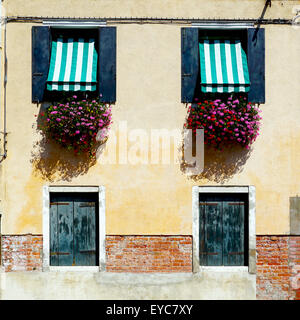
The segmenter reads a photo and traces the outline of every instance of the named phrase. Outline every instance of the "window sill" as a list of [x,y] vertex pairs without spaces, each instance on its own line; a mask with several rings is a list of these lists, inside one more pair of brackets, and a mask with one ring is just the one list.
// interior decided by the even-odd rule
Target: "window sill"
[[50,266],[49,269],[50,272],[100,272],[100,270],[99,266]]
[[199,266],[199,272],[234,272],[241,273],[239,272],[248,273],[249,271],[249,267],[247,266]]

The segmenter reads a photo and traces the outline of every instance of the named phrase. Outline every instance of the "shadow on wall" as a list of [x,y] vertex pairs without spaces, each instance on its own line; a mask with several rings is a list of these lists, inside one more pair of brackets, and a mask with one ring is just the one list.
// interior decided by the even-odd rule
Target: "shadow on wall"
[[[216,183],[224,183],[232,178],[236,174],[242,172],[244,166],[251,154],[251,149],[246,149],[238,145],[232,145],[223,147],[220,151],[212,147],[204,144],[204,162],[203,171],[199,174],[194,174],[190,175],[190,179],[195,180],[193,181],[198,182],[205,179]],[[188,172],[187,168],[192,168],[193,167],[186,163],[183,155],[180,163],[181,171],[185,174]],[[195,146],[195,136],[192,143],[192,141],[183,140],[185,144],[193,144],[193,157],[196,153]],[[182,145],[181,150],[181,154],[184,155],[184,145]]]
[[[65,149],[56,142],[46,137],[42,133],[42,138],[34,144],[32,153],[31,154],[31,161],[34,171],[44,179],[51,182],[58,181],[70,181],[77,176],[86,174],[90,168],[96,164],[96,158],[91,159],[88,154],[75,155],[73,151]],[[37,119],[37,124],[41,124],[41,113],[49,106],[46,104],[42,104]],[[42,132],[38,128],[37,131]]]

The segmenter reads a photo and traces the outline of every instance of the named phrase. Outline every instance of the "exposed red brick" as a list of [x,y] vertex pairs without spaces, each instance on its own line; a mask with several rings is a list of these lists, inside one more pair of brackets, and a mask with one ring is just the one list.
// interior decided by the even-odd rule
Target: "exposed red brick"
[[297,299],[299,290],[295,290],[292,286],[292,280],[300,271],[298,269],[300,258],[300,237],[296,236],[257,236],[256,240],[257,252],[257,299],[272,300],[272,299],[279,300]]
[[1,245],[2,259],[2,265],[6,272],[17,271],[42,271],[42,250],[43,240],[41,235],[34,235],[28,234],[26,235],[2,235]]
[[107,258],[106,265],[106,271],[111,272],[192,272],[192,236],[106,236],[106,254]]

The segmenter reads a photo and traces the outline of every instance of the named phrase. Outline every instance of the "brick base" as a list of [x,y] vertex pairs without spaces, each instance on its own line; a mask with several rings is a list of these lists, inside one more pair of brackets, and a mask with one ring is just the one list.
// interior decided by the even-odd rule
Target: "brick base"
[[42,271],[42,249],[43,241],[41,235],[34,235],[28,234],[26,235],[2,235],[1,247],[2,255],[2,265],[6,272],[15,271]]
[[[106,268],[107,272],[132,272],[139,273],[143,272],[147,273],[156,272],[170,273],[177,272],[192,272],[192,236],[106,236]],[[296,289],[300,286],[300,236],[256,236],[257,250],[257,299],[276,300],[283,299],[287,300],[292,299],[300,300],[300,289]],[[2,235],[1,247],[2,255],[2,265],[6,272],[15,271],[42,271],[42,252],[43,240],[42,235],[28,235]]]
[[296,277],[299,276],[298,286],[300,281],[300,237],[288,236],[257,236],[256,240],[257,252],[257,299],[268,300],[277,300],[300,299],[300,289],[296,290],[292,287],[294,282],[297,287],[297,281]]
[[106,236],[106,255],[107,259],[106,266],[106,270],[110,272],[192,272],[192,236]]

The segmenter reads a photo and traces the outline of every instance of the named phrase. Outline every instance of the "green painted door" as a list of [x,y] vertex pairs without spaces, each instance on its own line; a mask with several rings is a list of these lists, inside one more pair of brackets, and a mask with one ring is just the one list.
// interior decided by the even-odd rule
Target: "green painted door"
[[97,265],[98,249],[98,226],[97,207],[98,203],[96,194],[51,194],[50,211],[50,266],[93,266]]

